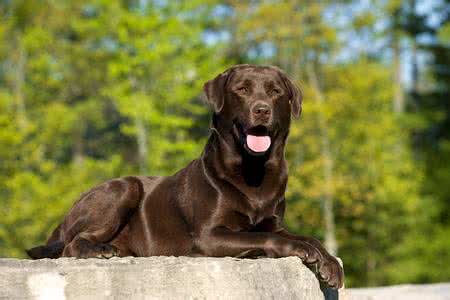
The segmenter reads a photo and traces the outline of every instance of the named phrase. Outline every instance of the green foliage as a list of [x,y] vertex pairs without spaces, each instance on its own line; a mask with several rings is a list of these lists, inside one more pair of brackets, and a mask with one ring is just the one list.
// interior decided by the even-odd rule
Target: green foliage
[[[420,47],[432,60],[420,70],[424,85],[408,93],[407,111],[400,115],[393,112],[396,83],[389,49],[374,50],[368,45],[362,45],[363,51],[355,51],[346,41],[363,36],[361,43],[403,38],[406,45],[428,30],[424,16],[415,15],[410,1],[387,1],[373,9],[359,9],[353,17],[344,17],[347,10],[359,7],[354,1],[226,1],[118,1],[62,1],[0,0],[0,222],[0,256],[24,257],[24,249],[44,242],[80,193],[109,178],[135,174],[162,175],[171,174],[199,155],[208,134],[209,110],[201,99],[202,84],[233,63],[275,64],[286,70],[301,87],[304,94],[303,116],[293,122],[286,152],[290,171],[287,198],[286,224],[295,233],[313,235],[323,240],[336,236],[338,254],[344,261],[348,286],[376,285],[411,282],[432,282],[450,280],[449,235],[450,156],[448,99],[449,85],[448,19],[431,31],[437,44]],[[325,216],[331,212],[334,230]],[[390,24],[377,32],[378,24]]]
[[[202,40],[202,20],[182,15],[183,5],[174,4],[163,9],[137,9],[131,5],[105,1],[48,1],[35,8],[33,2],[2,3],[1,45],[0,96],[0,145],[1,173],[0,196],[2,200],[0,211],[0,256],[24,257],[24,248],[44,242],[53,228],[83,191],[109,178],[150,170],[157,174],[168,174],[198,156],[207,133],[205,116],[207,109],[199,99],[202,83],[224,67],[220,59],[213,59],[215,48],[205,45]],[[188,11],[205,9],[192,1]],[[134,155],[141,147],[145,147],[144,157]],[[143,132],[136,130],[139,123]],[[20,61],[24,67],[18,67]]]

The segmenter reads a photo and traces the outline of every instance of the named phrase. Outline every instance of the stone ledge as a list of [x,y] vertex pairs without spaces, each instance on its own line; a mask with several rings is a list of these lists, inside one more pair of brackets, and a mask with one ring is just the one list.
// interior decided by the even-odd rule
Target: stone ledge
[[322,291],[315,276],[298,258],[292,257],[276,259],[263,258],[257,259],[169,257],[159,257],[139,258],[125,257],[106,260],[96,259],[76,259],[72,258],[32,260],[0,259],[0,298],[11,299],[92,299],[121,298],[134,299],[306,299],[324,299],[326,294],[328,299],[337,298],[337,293],[330,290]]

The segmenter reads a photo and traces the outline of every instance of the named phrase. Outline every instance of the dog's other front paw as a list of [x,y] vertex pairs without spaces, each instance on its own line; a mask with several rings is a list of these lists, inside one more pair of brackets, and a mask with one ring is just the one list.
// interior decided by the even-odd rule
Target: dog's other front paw
[[332,256],[327,256],[320,260],[317,264],[317,268],[319,279],[325,282],[329,286],[333,288],[338,289],[342,287],[344,282],[344,272],[342,267],[336,258]]
[[322,260],[322,255],[319,250],[315,247],[307,243],[302,242],[301,241],[297,247],[296,246],[295,252],[298,252],[297,256],[299,256],[302,260],[302,262],[308,265],[316,264]]
[[108,259],[112,257],[119,256],[120,256],[119,250],[115,247],[111,245],[107,244],[99,243],[97,244],[91,244],[90,243],[88,247],[83,247],[80,252],[76,257],[83,258],[93,258]]
[[119,256],[119,250],[115,247],[111,245],[107,244],[99,244],[98,247],[98,253],[96,257],[99,258],[104,258],[108,259],[112,257]]

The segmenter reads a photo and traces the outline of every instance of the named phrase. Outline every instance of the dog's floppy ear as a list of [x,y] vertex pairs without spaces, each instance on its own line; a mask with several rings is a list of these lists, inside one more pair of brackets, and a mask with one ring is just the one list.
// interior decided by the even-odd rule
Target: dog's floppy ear
[[286,87],[289,94],[289,102],[291,106],[291,112],[294,117],[297,118],[300,116],[302,109],[302,100],[303,96],[301,91],[299,87],[280,69],[276,68],[278,71]]
[[207,100],[214,110],[214,112],[219,113],[222,109],[224,105],[225,89],[228,78],[230,73],[230,69],[229,69],[215,77],[214,79],[210,80],[204,84],[203,88],[206,95]]
[[300,88],[291,81],[288,78],[289,82],[291,91],[290,105],[291,103],[291,111],[292,115],[296,118],[300,118],[299,117],[302,111],[302,102],[303,96],[301,91]]
[[225,99],[225,93],[226,85],[230,78],[232,73],[237,69],[251,66],[247,64],[239,64],[231,67],[211,80],[205,83],[203,87],[208,102],[212,107],[217,114],[223,109]]

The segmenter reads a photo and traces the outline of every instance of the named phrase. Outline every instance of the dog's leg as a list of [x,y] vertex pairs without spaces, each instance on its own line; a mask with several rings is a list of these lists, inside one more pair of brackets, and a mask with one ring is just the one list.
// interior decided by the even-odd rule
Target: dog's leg
[[323,281],[327,282],[330,286],[335,287],[340,287],[343,285],[344,275],[343,269],[335,257],[328,253],[328,252],[317,239],[310,237],[298,236],[289,232],[285,228],[280,228],[276,233],[285,238],[295,241],[301,241],[311,245],[320,251],[321,255],[321,259],[317,263],[317,270],[318,274]]
[[[97,238],[93,235],[78,235],[69,245],[64,248],[63,256],[74,256],[80,258],[90,258],[94,257],[99,258],[110,258],[114,256],[119,256],[120,254],[119,250],[115,247],[106,243],[93,242],[90,240],[94,240]],[[86,236],[87,238],[81,237]]]
[[236,232],[223,228],[216,229],[204,239],[204,243],[200,246],[208,256],[233,256],[238,257],[251,251],[263,250],[268,257],[280,257],[295,256],[300,257],[305,264],[317,266],[319,275],[323,281],[326,281],[330,287],[338,288],[343,285],[343,272],[342,268],[334,257],[329,254],[325,256],[317,249],[317,244],[308,239],[292,239],[275,232]]
[[[70,227],[65,234],[65,246],[62,256],[69,256],[85,258],[91,257],[106,258],[113,256],[120,256],[120,247],[116,247],[109,244],[123,228],[128,222],[131,216],[138,206],[143,196],[143,189],[142,184],[139,179],[132,177],[128,177],[123,179],[112,180],[86,194],[84,199],[81,199],[73,209],[68,217],[72,221]],[[123,249],[125,253],[127,249]]]
[[303,262],[310,264],[317,262],[321,255],[317,249],[311,245],[300,241],[295,241],[284,238],[274,233],[268,232],[235,232],[222,227],[214,229],[211,233],[204,237],[198,246],[204,251],[206,256],[214,256],[218,257],[229,256],[239,257],[251,252],[260,253],[264,253],[270,257],[279,257],[296,256],[301,258]]

